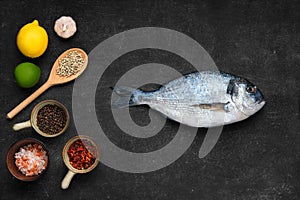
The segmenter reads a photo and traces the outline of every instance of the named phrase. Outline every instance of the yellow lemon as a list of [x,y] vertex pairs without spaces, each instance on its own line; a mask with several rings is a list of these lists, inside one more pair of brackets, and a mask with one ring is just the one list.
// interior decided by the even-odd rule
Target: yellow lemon
[[48,36],[46,31],[43,27],[39,26],[39,24],[37,20],[35,20],[31,23],[29,23],[23,26],[18,33],[17,38],[17,45],[22,54],[26,56],[31,58],[35,58],[40,56],[44,53],[47,48],[48,44]]

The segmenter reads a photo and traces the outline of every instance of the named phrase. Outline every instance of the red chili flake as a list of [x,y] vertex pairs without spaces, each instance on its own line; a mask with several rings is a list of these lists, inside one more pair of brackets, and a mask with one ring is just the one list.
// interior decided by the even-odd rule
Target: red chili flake
[[96,152],[96,148],[89,140],[81,139],[83,140],[79,139],[77,140],[71,144],[68,150],[69,161],[72,166],[77,169],[80,170],[86,169],[93,165],[96,159],[94,155],[96,155],[95,152]]

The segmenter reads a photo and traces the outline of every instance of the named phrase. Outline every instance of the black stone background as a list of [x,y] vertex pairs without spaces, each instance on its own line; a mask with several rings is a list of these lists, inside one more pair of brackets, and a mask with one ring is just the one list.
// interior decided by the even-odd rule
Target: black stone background
[[[294,0],[288,1],[233,0],[213,1],[110,1],[103,0],[81,1],[6,1],[0,1],[1,14],[0,43],[0,78],[1,82],[0,111],[0,199],[159,199],[231,199],[300,199],[300,177],[299,81],[300,68],[299,1]],[[198,41],[210,54],[220,70],[246,77],[258,85],[263,92],[267,102],[266,106],[254,116],[242,122],[226,126],[217,144],[211,153],[203,159],[198,159],[198,153],[207,129],[200,129],[192,145],[182,157],[169,166],[158,171],[142,174],[133,174],[120,172],[101,164],[89,174],[75,176],[68,190],[60,190],[60,183],[67,171],[61,157],[61,151],[66,141],[77,134],[72,117],[70,126],[65,134],[53,139],[42,138],[30,128],[17,133],[12,130],[13,123],[27,120],[34,105],[45,99],[55,99],[65,104],[71,113],[72,92],[73,82],[63,85],[51,88],[31,104],[12,120],[6,120],[6,113],[39,87],[46,80],[52,65],[58,55],[65,50],[72,47],[80,47],[89,52],[101,42],[117,33],[131,29],[146,26],[162,27],[179,31]],[[99,122],[106,127],[114,126],[109,106],[111,90],[106,89],[114,84],[123,73],[138,65],[154,61],[171,66],[183,73],[193,72],[193,67],[181,58],[167,52],[145,49],[127,54],[118,59],[109,67],[100,81],[97,91],[97,111]],[[8,171],[5,162],[5,157],[9,147],[15,142],[25,137],[34,137],[45,143],[50,152],[50,164],[46,173],[37,181],[28,183],[17,180]],[[37,18],[41,25],[47,30],[49,37],[49,46],[44,55],[37,59],[28,59],[19,52],[15,42],[19,28]],[[160,148],[169,142],[176,133],[178,124],[169,120],[163,132],[148,140],[135,139],[117,130],[106,133],[117,145],[128,150],[139,152],[148,152]],[[40,82],[33,89],[21,89],[16,85],[13,75],[14,66],[25,61],[30,61],[40,66],[42,71]],[[78,31],[74,37],[68,40],[59,39],[53,30],[54,21],[62,15],[71,15],[78,23]],[[149,120],[146,107],[131,108],[133,119],[139,124],[147,124]]]

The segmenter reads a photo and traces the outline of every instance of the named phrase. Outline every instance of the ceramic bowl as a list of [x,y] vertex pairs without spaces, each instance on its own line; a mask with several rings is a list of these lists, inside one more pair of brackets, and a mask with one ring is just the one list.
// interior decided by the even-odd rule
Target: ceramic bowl
[[[62,157],[65,164],[68,168],[69,169],[68,172],[62,181],[61,185],[62,189],[66,189],[68,188],[73,176],[76,174],[82,174],[90,172],[92,170],[98,165],[100,157],[100,152],[99,147],[94,141],[91,137],[83,135],[78,135],[68,140],[63,149],[62,153]],[[96,158],[95,161],[89,168],[80,170],[73,167],[70,162],[69,160],[68,151],[70,147],[74,142],[78,140],[79,139],[86,140],[90,142],[95,148],[95,151],[93,155]]]
[[[68,127],[69,125],[70,119],[69,114],[67,109],[64,105],[59,102],[55,100],[44,100],[37,104],[33,109],[31,113],[30,120],[24,122],[18,123],[13,126],[14,131],[18,131],[24,128],[32,127],[37,133],[45,137],[56,137],[64,133]],[[47,105],[55,105],[63,109],[66,115],[66,123],[64,127],[60,132],[53,134],[49,134],[45,133],[38,128],[37,123],[37,116],[40,109]]]
[[[44,144],[40,141],[36,139],[32,138],[25,138],[27,139],[23,139],[13,144],[9,149],[6,157],[6,161],[7,167],[11,174],[18,179],[22,181],[33,181],[37,179],[42,175],[43,175],[49,165],[49,153]],[[48,162],[45,170],[43,170],[40,174],[32,176],[27,176],[21,172],[15,164],[15,153],[19,151],[20,148],[26,146],[30,144],[37,144],[41,145],[46,152],[48,157]]]

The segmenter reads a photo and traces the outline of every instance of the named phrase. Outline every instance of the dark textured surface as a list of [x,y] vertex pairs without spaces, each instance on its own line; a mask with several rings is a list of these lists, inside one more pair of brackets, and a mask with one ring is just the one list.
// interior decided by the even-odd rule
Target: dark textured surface
[[[1,108],[0,117],[0,199],[186,199],[296,199],[300,199],[300,160],[299,95],[300,62],[299,1],[245,1],[191,1],[187,2],[173,1],[66,1],[26,1],[0,1],[1,8],[0,51]],[[177,30],[198,41],[210,54],[220,70],[243,76],[256,83],[265,95],[267,103],[263,110],[247,120],[225,127],[219,141],[211,153],[203,159],[198,159],[198,152],[207,129],[199,129],[197,136],[189,150],[178,160],[166,168],[146,174],[128,174],[111,169],[101,164],[89,174],[75,176],[69,189],[65,191],[60,189],[60,183],[67,170],[62,161],[61,152],[66,140],[77,134],[72,119],[70,126],[65,135],[52,139],[43,138],[30,129],[16,133],[11,129],[14,123],[28,119],[32,108],[38,102],[45,99],[55,99],[64,103],[71,113],[72,91],[73,83],[51,88],[12,120],[6,120],[6,113],[36,89],[46,80],[53,62],[61,52],[71,47],[80,47],[89,52],[102,41],[115,34],[129,29],[147,26],[155,26]],[[6,168],[5,157],[10,145],[25,137],[34,137],[44,142],[50,152],[50,167],[40,180],[30,183],[20,182],[12,176]],[[191,72],[194,68],[180,58],[166,52],[145,50],[131,53],[113,63],[105,73],[98,87],[97,98],[102,99],[104,104],[97,103],[99,122],[108,126],[113,122],[105,105],[109,105],[109,91],[105,89],[114,83],[126,70],[143,63],[156,61],[173,67],[183,73]],[[15,43],[16,35],[20,27],[36,18],[49,34],[49,45],[45,54],[38,59],[30,60],[19,53]],[[164,133],[159,134],[147,142],[135,140],[117,131],[108,133],[110,139],[123,148],[134,151],[152,151],[163,146],[174,137],[178,123],[168,121]],[[20,89],[14,81],[13,74],[14,67],[22,61],[31,61],[40,66],[42,71],[41,79],[38,85],[31,89]],[[76,21],[79,29],[75,36],[67,41],[57,37],[53,30],[54,21],[62,15],[72,15]],[[141,107],[132,110],[133,118],[140,124],[148,124],[147,108]],[[101,115],[102,112],[109,115]]]

